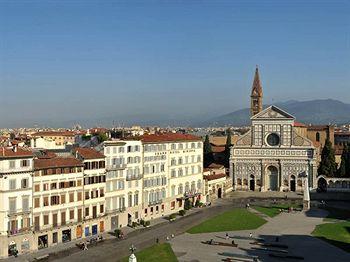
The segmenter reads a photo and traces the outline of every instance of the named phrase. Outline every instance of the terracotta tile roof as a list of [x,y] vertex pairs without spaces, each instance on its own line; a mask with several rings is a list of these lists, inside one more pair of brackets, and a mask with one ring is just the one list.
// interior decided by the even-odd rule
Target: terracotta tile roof
[[72,131],[42,131],[38,132],[32,134],[33,137],[48,136],[73,136],[76,134]]
[[162,134],[154,134],[141,136],[141,138],[142,142],[146,143],[163,142],[172,142],[191,141],[201,141],[203,140],[199,137],[193,135],[177,133],[166,133]]
[[308,126],[300,122],[296,121],[294,121],[294,126],[297,127],[306,127]]
[[34,159],[34,169],[42,169],[49,168],[66,167],[70,167],[83,166],[82,162],[75,158],[71,157],[55,157],[57,158],[43,159]]
[[12,158],[29,157],[33,157],[33,153],[30,149],[18,147],[15,149],[12,147],[0,147],[0,158]]
[[225,151],[225,146],[212,146],[212,149],[213,153],[221,153]]
[[309,125],[311,126],[307,126],[308,131],[309,130],[313,130],[315,131],[319,130],[317,131],[327,130],[329,128],[334,128],[333,126],[325,125]]
[[224,168],[224,165],[219,164],[215,163],[210,164],[208,167],[211,168]]
[[210,181],[226,177],[226,174],[222,173],[218,174],[214,174],[210,175],[204,177],[205,180]]
[[73,150],[73,152],[77,153],[84,159],[96,159],[105,158],[105,156],[101,153],[92,148],[84,148],[78,147]]

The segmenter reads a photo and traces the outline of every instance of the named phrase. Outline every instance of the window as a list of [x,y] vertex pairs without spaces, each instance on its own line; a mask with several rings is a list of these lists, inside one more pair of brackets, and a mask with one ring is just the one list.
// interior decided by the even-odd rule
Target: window
[[39,208],[40,206],[40,198],[38,197],[39,198],[35,198],[34,201],[34,208]]
[[89,207],[86,207],[85,210],[85,216],[89,216]]
[[61,195],[61,204],[65,204],[66,202],[66,198],[65,200],[66,195],[64,194],[65,195]]
[[28,160],[22,160],[21,163],[21,167],[28,167],[30,165],[30,161]]
[[131,207],[132,205],[132,194],[129,194],[128,197],[128,207]]
[[45,206],[49,206],[49,197],[43,197],[43,205]]
[[61,212],[61,225],[65,225],[66,223],[66,212]]
[[89,196],[89,192],[87,192],[89,191],[85,192],[85,200],[89,199],[90,197]]
[[51,196],[51,205],[59,205],[60,204],[59,201],[59,196]]
[[21,188],[23,189],[28,188],[29,184],[29,180],[26,178],[24,179],[22,179],[21,182]]
[[82,192],[78,192],[77,197],[77,201],[81,201],[82,199]]
[[70,216],[70,220],[74,220],[74,210],[70,210],[70,214],[69,212]]
[[9,163],[9,168],[11,169],[15,169],[16,168],[16,164],[15,160],[10,160]]
[[14,198],[9,198],[9,207],[10,213],[12,213],[16,212],[16,197]]
[[104,213],[104,205],[102,203],[100,206],[100,213]]
[[48,225],[49,223],[49,216],[47,215],[45,215],[43,216],[44,220],[44,225]]
[[41,191],[40,190],[40,184],[36,184],[34,187],[34,191],[37,192]]
[[11,190],[15,190],[16,188],[16,179],[10,179],[9,182],[9,189]]
[[43,185],[43,191],[48,191],[49,189],[49,185],[50,184],[46,183],[44,184]]
[[316,134],[316,141],[319,142],[320,140],[320,133],[318,131]]
[[74,193],[70,193],[69,196],[69,202],[74,202]]
[[57,189],[57,183],[51,183],[51,190]]

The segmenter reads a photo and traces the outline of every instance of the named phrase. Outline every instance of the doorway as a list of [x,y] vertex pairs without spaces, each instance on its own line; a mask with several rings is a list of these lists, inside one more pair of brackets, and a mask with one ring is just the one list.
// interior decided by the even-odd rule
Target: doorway
[[295,192],[296,190],[296,179],[294,175],[292,175],[290,179],[290,191]]
[[250,178],[249,184],[249,188],[251,191],[255,191],[255,179],[254,175],[251,175]]
[[273,191],[277,191],[278,189],[278,169],[274,166],[269,166],[267,170],[267,176],[268,180],[269,190]]
[[218,188],[218,198],[222,198],[222,189],[220,188]]

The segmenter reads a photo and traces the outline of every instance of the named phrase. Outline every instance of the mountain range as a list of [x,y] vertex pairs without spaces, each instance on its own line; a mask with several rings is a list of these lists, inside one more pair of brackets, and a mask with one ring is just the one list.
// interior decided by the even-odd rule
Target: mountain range
[[[337,100],[329,99],[317,99],[319,100],[301,101],[291,100],[274,104],[278,107],[291,114],[295,117],[297,121],[306,124],[339,124],[350,123],[350,105]],[[222,126],[226,125],[241,126],[245,126],[250,124],[250,108],[246,108],[203,121],[200,125],[203,126]],[[268,106],[270,105],[265,105],[264,108]]]

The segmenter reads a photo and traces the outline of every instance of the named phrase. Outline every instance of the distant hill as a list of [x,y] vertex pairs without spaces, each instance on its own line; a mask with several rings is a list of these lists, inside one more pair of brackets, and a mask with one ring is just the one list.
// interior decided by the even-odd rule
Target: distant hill
[[[296,117],[297,121],[307,124],[328,124],[330,123],[335,124],[350,123],[350,105],[333,99],[326,99],[322,100],[299,101],[293,100],[274,104],[277,106]],[[250,112],[249,108],[246,108],[210,119],[201,123],[202,126],[214,125],[218,126],[231,125],[237,126],[250,125]]]

